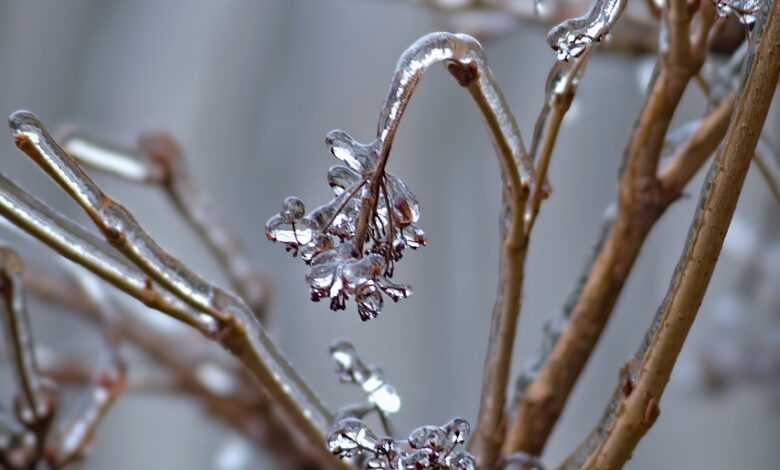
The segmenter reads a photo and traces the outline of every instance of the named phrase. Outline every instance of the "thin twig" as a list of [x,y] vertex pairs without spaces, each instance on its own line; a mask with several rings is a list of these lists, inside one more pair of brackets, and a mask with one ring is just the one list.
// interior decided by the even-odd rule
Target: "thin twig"
[[[546,86],[546,100],[536,124],[534,139],[531,154],[536,162],[536,179],[538,183],[530,196],[530,202],[526,211],[526,236],[530,236],[540,209],[542,200],[547,196],[547,175],[552,154],[556,144],[561,124],[570,107],[576,93],[577,82],[588,60],[590,49],[588,49],[572,65],[568,62],[556,61],[549,73]],[[541,149],[538,156],[536,151],[537,139],[541,141]],[[542,137],[536,135],[544,133]]]
[[57,442],[51,446],[54,450],[48,458],[53,469],[63,469],[72,463],[83,458],[88,446],[92,441],[96,430],[99,424],[119,397],[126,390],[126,367],[117,350],[116,338],[112,336],[112,332],[107,331],[107,336],[104,340],[111,359],[111,370],[100,371],[95,376],[83,396],[85,402],[82,409],[78,413],[56,438]]
[[[741,96],[737,104],[724,144],[710,170],[686,244],[677,266],[667,294],[633,362],[629,364],[625,380],[619,384],[615,396],[619,401],[608,404],[606,418],[613,421],[582,468],[590,470],[621,468],[630,457],[637,443],[653,424],[659,414],[659,403],[677,358],[698,311],[716,264],[770,106],[780,74],[780,2],[775,1]],[[567,462],[565,468],[581,468],[574,462]],[[761,24],[753,30],[754,37],[760,35]]]
[[319,400],[314,393],[289,364],[246,305],[238,298],[210,284],[165,251],[146,233],[125,208],[106,195],[62,148],[54,141],[35,116],[23,111],[13,114],[10,120],[16,144],[47,172],[85,211],[102,232],[109,243],[154,281],[194,309],[217,323],[218,333],[211,337],[234,354],[255,376],[265,386],[269,393],[312,443],[323,443],[325,429],[332,423],[332,414]]
[[[645,105],[627,147],[619,184],[617,214],[601,247],[572,309],[569,324],[555,343],[544,366],[524,392],[510,420],[503,448],[505,455],[520,451],[535,455],[540,454],[604,328],[647,235],[654,224],[673,200],[668,194],[679,194],[680,187],[665,188],[656,175],[665,136],[675,110],[689,81],[698,71],[706,56],[708,35],[715,15],[710,2],[702,2],[698,33],[691,39],[689,25],[692,18],[686,2],[675,0],[665,16],[670,33],[670,46],[661,59]],[[709,141],[716,146],[722,135],[713,135]],[[679,2],[685,4],[684,12]]]

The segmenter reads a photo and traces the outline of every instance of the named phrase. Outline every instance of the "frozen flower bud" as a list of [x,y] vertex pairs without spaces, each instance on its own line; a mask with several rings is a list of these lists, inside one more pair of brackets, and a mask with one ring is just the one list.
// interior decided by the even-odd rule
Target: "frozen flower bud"
[[283,220],[288,223],[294,222],[302,219],[305,213],[305,207],[302,200],[294,196],[289,196],[284,200],[281,213],[280,214]]

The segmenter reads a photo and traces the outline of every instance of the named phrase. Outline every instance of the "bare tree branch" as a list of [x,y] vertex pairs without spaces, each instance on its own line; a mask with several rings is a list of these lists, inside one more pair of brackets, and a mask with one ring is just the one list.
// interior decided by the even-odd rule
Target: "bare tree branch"
[[[659,403],[675,362],[695,318],[715,267],[774,94],[780,71],[780,2],[773,2],[770,16],[732,119],[724,144],[711,168],[689,235],[666,296],[648,332],[633,361],[629,363],[601,424],[586,442],[587,446],[597,445],[582,467],[586,469],[609,469],[621,467],[629,458],[638,442],[654,423],[659,414]],[[577,458],[583,453],[578,452],[564,464],[564,468],[581,468]]]
[[[706,57],[707,41],[714,17],[713,7],[708,1],[701,4],[699,29],[692,39],[689,29],[692,15],[685,1],[676,0],[664,14],[670,33],[670,44],[661,59],[645,105],[627,147],[619,184],[617,214],[603,242],[570,312],[569,325],[555,342],[544,365],[518,400],[519,404],[513,412],[503,449],[505,455],[520,451],[535,455],[540,454],[605,326],[649,231],[675,197],[669,197],[677,187],[665,188],[656,175],[665,135],[674,112],[690,79],[695,75]],[[707,140],[716,146],[722,135]]]

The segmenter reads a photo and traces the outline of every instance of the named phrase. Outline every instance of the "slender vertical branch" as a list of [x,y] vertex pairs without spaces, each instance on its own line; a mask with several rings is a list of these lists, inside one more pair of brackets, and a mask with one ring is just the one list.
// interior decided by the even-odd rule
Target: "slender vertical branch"
[[125,208],[107,196],[78,165],[51,137],[35,116],[28,112],[16,112],[10,120],[17,145],[37,163],[84,209],[112,246],[125,256],[151,279],[193,308],[214,321],[218,327],[218,333],[213,338],[240,359],[254,374],[289,417],[300,427],[302,433],[312,442],[322,443],[324,431],[332,420],[332,415],[284,358],[246,305],[238,298],[208,283],[160,247],[142,228]]
[[44,396],[37,362],[35,357],[33,339],[27,311],[23,277],[24,265],[22,259],[11,249],[5,246],[0,246],[0,293],[3,299],[3,313],[7,347],[9,355],[12,359],[13,368],[21,393],[22,410],[20,414],[23,420],[30,426],[48,417],[53,411]]
[[774,2],[765,30],[736,108],[724,144],[711,168],[689,235],[666,296],[627,374],[628,388],[622,382],[617,388],[626,392],[614,394],[620,401],[608,406],[613,421],[604,437],[585,463],[584,469],[609,469],[621,467],[629,458],[638,442],[654,423],[659,414],[659,404],[673,367],[698,311],[715,267],[764,123],[780,76],[780,2]]

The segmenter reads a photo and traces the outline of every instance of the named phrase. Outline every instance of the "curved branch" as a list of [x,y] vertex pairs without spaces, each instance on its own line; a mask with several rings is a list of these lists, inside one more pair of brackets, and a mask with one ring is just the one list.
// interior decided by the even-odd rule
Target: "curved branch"
[[104,193],[77,164],[52,138],[33,114],[20,110],[11,116],[10,123],[17,146],[26,153],[83,208],[104,235],[108,242],[150,278],[185,303],[217,324],[218,332],[213,338],[230,351],[251,371],[312,443],[322,443],[325,431],[332,421],[332,414],[319,400],[311,389],[292,368],[243,301],[204,280],[159,246],[143,229],[126,209]]
[[354,239],[355,254],[360,257],[378,199],[385,167],[395,135],[404,112],[418,83],[427,69],[436,64],[444,63],[460,85],[467,89],[483,114],[497,153],[503,182],[504,213],[501,224],[502,247],[500,258],[500,278],[497,297],[491,321],[490,336],[483,380],[481,406],[475,437],[472,443],[484,465],[489,465],[496,460],[500,446],[499,427],[502,418],[520,303],[523,265],[527,246],[527,238],[524,232],[524,211],[529,192],[534,184],[534,166],[526,150],[515,119],[487,64],[483,49],[475,39],[466,35],[440,32],[423,36],[401,55],[390,84],[389,91],[378,120],[377,137],[371,144],[360,146],[376,157],[376,164],[369,175],[369,197],[364,198]]

